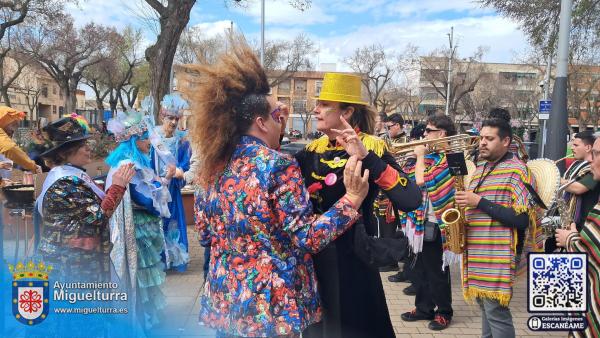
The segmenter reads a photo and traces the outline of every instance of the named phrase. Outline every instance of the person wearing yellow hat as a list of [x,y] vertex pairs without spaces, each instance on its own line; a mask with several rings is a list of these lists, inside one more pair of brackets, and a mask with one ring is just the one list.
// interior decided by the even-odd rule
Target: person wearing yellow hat
[[369,193],[359,208],[362,218],[349,230],[313,257],[324,309],[323,322],[312,325],[303,333],[303,337],[395,337],[389,314],[378,268],[402,260],[408,251],[406,238],[375,238],[374,200],[380,190],[384,192],[396,209],[409,212],[416,209],[421,203],[422,198],[418,186],[408,179],[387,149],[385,141],[373,135],[376,113],[361,97],[361,78],[355,75],[340,73],[326,73],[313,114],[317,122],[317,130],[325,135],[308,144],[305,149],[296,154],[315,212],[322,213],[332,206],[346,192],[343,182],[344,167],[351,156],[357,156],[363,163],[363,168],[369,169]]
[[27,155],[11,138],[18,126],[18,123],[25,118],[25,113],[6,106],[0,106],[0,154],[11,160],[22,167],[26,170],[34,172],[41,172],[41,168],[32,160]]

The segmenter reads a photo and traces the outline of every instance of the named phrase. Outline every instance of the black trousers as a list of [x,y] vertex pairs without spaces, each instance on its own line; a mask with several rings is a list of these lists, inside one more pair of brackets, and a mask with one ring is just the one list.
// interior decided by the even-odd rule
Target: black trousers
[[450,319],[453,315],[451,286],[449,266],[443,272],[442,268],[442,260],[443,250],[440,229],[436,225],[436,237],[434,241],[430,242],[424,242],[422,252],[417,254],[417,260],[412,273],[413,278],[412,280],[417,289],[415,301],[416,308],[419,313],[430,315],[439,314]]

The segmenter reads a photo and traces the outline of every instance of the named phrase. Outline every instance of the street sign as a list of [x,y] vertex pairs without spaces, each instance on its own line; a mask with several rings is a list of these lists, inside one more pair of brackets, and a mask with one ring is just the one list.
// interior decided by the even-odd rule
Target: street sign
[[550,100],[540,100],[539,103],[539,115],[538,119],[541,120],[545,120],[549,119],[550,114],[552,107],[552,101]]

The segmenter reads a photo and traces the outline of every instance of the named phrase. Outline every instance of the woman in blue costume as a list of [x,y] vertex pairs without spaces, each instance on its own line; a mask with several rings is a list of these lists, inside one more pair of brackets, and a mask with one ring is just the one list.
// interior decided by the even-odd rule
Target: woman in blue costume
[[164,97],[161,103],[160,116],[162,120],[162,125],[155,128],[156,133],[161,137],[153,142],[152,161],[160,176],[165,177],[168,165],[174,165],[176,169],[175,177],[170,181],[169,188],[171,199],[169,205],[170,217],[163,217],[163,229],[166,242],[166,248],[164,256],[167,269],[174,269],[183,273],[187,268],[187,263],[189,262],[187,228],[181,190],[187,184],[183,174],[190,170],[190,159],[192,154],[189,142],[185,139],[186,133],[177,128],[184,109],[188,109],[188,103],[177,94],[171,94]]
[[106,185],[107,190],[112,185],[112,175],[116,168],[125,163],[134,163],[136,172],[121,203],[111,219],[111,240],[113,244],[111,259],[121,286],[127,285],[130,301],[132,303],[142,326],[147,329],[158,323],[159,312],[165,305],[164,295],[159,287],[165,282],[164,266],[161,260],[165,241],[162,229],[162,217],[169,217],[168,202],[170,202],[170,195],[168,191],[169,180],[175,174],[175,169],[172,165],[167,171],[165,178],[160,178],[152,167],[150,154],[151,148],[149,132],[154,126],[150,117],[140,112],[131,111],[126,113],[120,112],[108,124],[109,131],[113,133],[119,145],[107,158],[106,162],[111,168],[108,174]]

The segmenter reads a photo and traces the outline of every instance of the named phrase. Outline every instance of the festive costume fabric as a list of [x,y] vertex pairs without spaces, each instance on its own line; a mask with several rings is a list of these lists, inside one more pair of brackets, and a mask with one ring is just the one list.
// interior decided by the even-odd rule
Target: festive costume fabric
[[[151,117],[141,112],[119,112],[115,118],[109,121],[108,128],[121,143],[105,160],[112,167],[107,175],[106,188],[111,187],[113,174],[122,165],[132,162],[135,166],[135,173],[129,185],[125,197],[114,213],[110,223],[113,247],[111,259],[115,268],[115,279],[119,280],[121,286],[125,285],[129,294],[130,312],[134,312],[139,319],[139,325],[149,329],[159,321],[159,312],[165,305],[164,296],[160,289],[166,278],[161,256],[165,248],[165,242],[162,226],[162,218],[171,216],[167,205],[171,200],[167,183],[162,180],[152,166],[150,154],[144,154],[137,146],[136,141],[148,139],[149,133],[154,127]],[[143,111],[151,111],[152,100],[146,99],[142,102]]]
[[[375,202],[374,207],[376,211],[378,216],[385,217],[385,221],[388,223],[393,223],[396,219],[393,207],[389,200],[381,190]],[[391,142],[397,144],[409,142],[409,138],[403,134],[400,136],[391,139],[386,131],[382,139],[388,143]]]
[[[41,256],[42,262],[52,266],[51,283],[87,282],[100,283],[110,281],[110,263],[109,254],[111,247],[109,229],[109,216],[122,198],[125,188],[114,185],[105,195],[100,188],[96,187],[90,177],[80,168],[68,165],[62,165],[52,169],[45,182],[43,192],[36,203],[42,212],[42,232],[37,254]],[[43,325],[43,331],[39,334],[33,333],[39,328],[31,328],[30,336],[59,337],[104,337],[104,331],[118,325],[119,320],[99,314],[91,318],[87,315],[74,314],[63,318],[53,318]],[[74,308],[104,306],[106,302],[94,301],[71,303],[67,300],[55,299],[51,306],[56,307]],[[97,289],[81,289],[77,292],[97,292]]]
[[[187,230],[187,225],[181,192],[186,183],[184,178],[178,179],[173,177],[169,185],[169,192],[171,196],[171,201],[169,204],[170,218],[163,218],[163,229],[166,242],[166,254],[164,255],[167,268],[174,268],[181,272],[186,271],[189,260]],[[152,155],[155,168],[157,168],[161,177],[166,175],[167,165],[172,164],[179,168],[185,172],[190,169],[191,148],[189,142],[185,138],[185,133],[177,130],[172,137],[167,138],[164,133],[161,127],[157,127],[156,131],[161,137],[161,141],[172,156],[170,158],[175,160],[175,163],[169,163],[170,160],[160,156],[157,152],[153,151]]]
[[[508,306],[512,296],[512,286],[515,278],[516,268],[516,253],[517,237],[516,230],[493,219],[486,213],[476,208],[467,208],[465,216],[467,222],[466,229],[466,249],[463,255],[463,290],[465,299],[486,298],[496,300],[503,306]],[[539,249],[539,231],[536,218],[538,209],[534,204],[533,199],[524,183],[530,183],[535,190],[536,182],[523,162],[511,153],[507,153],[504,158],[495,165],[484,162],[479,163],[471,181],[469,188],[480,196],[496,204],[514,209],[517,214],[528,213],[530,221],[526,238],[526,243],[534,249]]]
[[588,280],[589,286],[587,291],[588,297],[587,303],[589,307],[585,315],[588,325],[586,331],[577,331],[571,333],[576,337],[591,337],[596,338],[600,337],[600,202],[590,212],[581,231],[571,234],[566,240],[568,252],[578,252],[587,254],[587,258]]
[[[325,307],[323,322],[315,325],[303,333],[304,337],[395,337],[387,307],[378,267],[392,264],[403,259],[408,252],[407,238],[398,239],[390,238],[372,238],[376,231],[373,209],[373,202],[381,188],[397,210],[414,210],[421,202],[421,195],[418,187],[403,174],[393,157],[387,151],[386,143],[377,137],[360,132],[359,136],[369,153],[363,160],[363,168],[370,169],[369,192],[360,208],[363,219],[319,253],[313,256],[322,299]],[[308,144],[304,150],[296,154],[311,197],[311,201],[316,212],[321,213],[331,207],[345,192],[343,181],[344,165],[350,156],[342,147],[331,143],[326,135]]]
[[[401,227],[407,236],[412,249],[414,253],[418,253],[422,251],[423,240],[424,222],[426,221],[429,202],[431,202],[435,216],[436,216],[437,224],[441,224],[442,215],[444,211],[454,207],[454,191],[455,178],[451,176],[448,167],[445,154],[435,153],[425,155],[425,166],[424,179],[425,185],[421,187],[424,202],[417,210],[406,213],[399,213]],[[404,170],[408,173],[411,180],[415,180],[415,166],[416,162],[412,161],[405,166]],[[449,251],[445,250],[444,255],[446,256],[450,255]],[[447,265],[451,259],[447,258],[445,265]]]
[[53,168],[53,172],[57,172],[64,167],[70,167],[71,170],[65,171],[63,175],[52,180],[38,201],[38,206],[43,211],[42,215],[43,228],[38,253],[42,255],[46,263],[52,265],[55,269],[55,273],[64,278],[71,279],[75,278],[90,281],[107,281],[109,277],[109,260],[110,244],[108,223],[109,219],[101,206],[103,196],[99,196],[84,178],[89,177],[81,169],[66,165]]
[[196,223],[203,247],[210,244],[211,252],[209,271],[201,300],[200,321],[224,334],[236,336],[256,337],[298,335],[309,325],[321,319],[321,311],[311,254],[317,252],[348,228],[359,217],[358,213],[346,199],[337,202],[320,217],[314,216],[298,165],[295,160],[266,146],[260,139],[243,135],[223,173],[207,191],[197,195],[196,208]]
[[[169,198],[167,186],[163,186],[152,169],[140,167],[136,164],[136,173],[128,187],[126,197],[116,210],[111,220],[111,236],[114,246],[111,258],[120,282],[133,288],[135,283],[135,289],[131,290],[135,297],[139,298],[137,312],[139,316],[143,318],[142,325],[149,329],[158,322],[158,313],[166,304],[160,287],[165,281],[166,276],[160,254],[164,251],[164,239],[161,216],[168,215],[167,205]],[[110,169],[107,178],[107,187],[111,187],[113,174],[120,165],[129,163],[123,160],[119,165]]]

